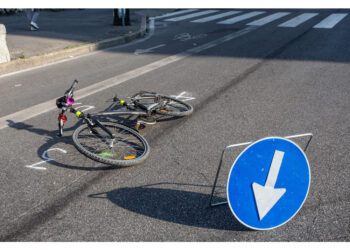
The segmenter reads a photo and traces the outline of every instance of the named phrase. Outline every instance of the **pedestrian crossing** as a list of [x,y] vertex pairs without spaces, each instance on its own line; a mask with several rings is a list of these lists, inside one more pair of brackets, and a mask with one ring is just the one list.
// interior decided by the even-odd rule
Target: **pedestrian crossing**
[[312,18],[318,15],[318,13],[303,13],[305,14],[298,15],[298,16],[291,19],[286,22],[283,23],[277,26],[281,27],[296,27]]
[[[161,19],[167,22],[172,22],[187,21],[193,23],[204,23],[215,22],[216,24],[225,25],[240,23],[247,21],[246,25],[253,26],[262,26],[274,22],[276,22],[277,27],[286,28],[295,28],[311,20],[321,13],[311,12],[301,13],[295,16],[290,12],[285,11],[272,13],[268,13],[268,11],[221,10],[211,10],[189,9],[170,13],[154,18],[157,19]],[[349,13],[332,13],[325,17],[312,27],[316,29],[331,29],[333,28],[347,17]],[[283,21],[277,22],[284,17]]]

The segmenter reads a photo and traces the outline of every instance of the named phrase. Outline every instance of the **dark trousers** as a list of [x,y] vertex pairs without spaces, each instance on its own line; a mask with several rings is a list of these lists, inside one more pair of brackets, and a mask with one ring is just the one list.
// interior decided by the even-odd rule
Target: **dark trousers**
[[[114,16],[113,25],[119,26],[126,25],[130,25],[130,9],[125,9],[125,16],[120,16],[119,13],[118,9],[113,9]],[[124,22],[123,24],[123,20],[124,18]]]

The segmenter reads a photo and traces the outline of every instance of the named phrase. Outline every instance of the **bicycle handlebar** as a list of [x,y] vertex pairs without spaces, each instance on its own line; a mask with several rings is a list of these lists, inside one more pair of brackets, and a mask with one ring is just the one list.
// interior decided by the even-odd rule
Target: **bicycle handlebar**
[[74,89],[75,87],[78,82],[77,80],[74,80],[71,87],[67,90],[65,91],[64,96],[60,97],[61,98],[56,99],[56,104],[57,108],[61,109],[60,113],[58,117],[58,123],[59,131],[58,136],[60,136],[60,138],[63,134],[63,130],[64,124],[67,120],[67,116],[64,114],[68,107],[71,107],[74,103],[74,97],[73,99]]
[[75,78],[75,80],[73,82],[71,87],[67,90],[66,89],[65,96],[68,97],[73,97],[73,94],[75,86],[78,82]]
[[74,91],[75,87],[78,82],[79,81],[75,80],[74,81],[72,85],[69,89],[65,91],[64,96],[60,97],[61,98],[56,99],[56,106],[60,109],[65,109],[65,108],[73,105],[74,103],[74,97],[73,99]]

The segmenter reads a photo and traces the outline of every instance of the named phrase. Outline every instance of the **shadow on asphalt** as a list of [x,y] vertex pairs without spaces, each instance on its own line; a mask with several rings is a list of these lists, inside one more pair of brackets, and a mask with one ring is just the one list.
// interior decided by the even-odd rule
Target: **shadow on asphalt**
[[[348,45],[342,41],[349,40],[349,34],[344,31],[349,24],[348,16],[332,29],[314,29],[313,26],[330,15],[338,12],[348,14],[350,10],[322,9],[282,9],[291,13],[291,14],[266,25],[258,29],[245,42],[234,44],[228,49],[221,53],[207,51],[196,56],[215,56],[241,58],[260,58],[265,59],[265,53],[280,47],[281,52],[287,50],[290,46],[296,48],[291,53],[279,53],[274,55],[274,59],[287,60],[318,61],[335,62],[350,62]],[[138,31],[140,20],[140,9],[131,9],[130,14],[132,26],[113,26],[113,9],[67,9],[63,11],[53,12],[49,10],[42,10],[39,19],[40,30],[34,32],[30,31],[26,19],[25,13],[18,14],[11,16],[0,16],[0,22],[6,25],[8,35],[20,37],[27,37],[49,39],[55,39],[75,44],[74,42],[78,43],[93,42],[118,36],[124,36],[131,31]],[[184,42],[200,44],[205,42],[201,33],[200,24],[185,20],[183,23],[172,23],[160,18],[156,23],[156,29],[161,29],[173,25],[173,32],[181,32],[176,26],[184,27],[186,31],[192,38],[185,41],[177,40],[175,35],[182,35],[175,33],[171,41],[179,46]],[[279,24],[308,11],[312,11],[319,14],[296,29],[279,28]],[[247,22],[230,25],[220,25],[213,23],[218,27],[213,31],[208,30],[205,35],[217,33],[222,35],[238,31],[246,27]],[[135,48],[122,48],[110,50],[107,53],[121,53],[134,54]],[[246,12],[260,10],[266,11],[265,15],[276,13],[280,9],[234,9]],[[162,55],[173,55],[172,50],[163,50],[152,53]],[[269,38],[265,36],[266,31],[270,32]],[[155,12],[150,16],[164,14]],[[166,36],[164,42],[170,39]],[[35,51],[35,55],[41,54]],[[23,51],[20,47],[16,49]],[[147,10],[152,12],[152,8]]]
[[[7,120],[9,127],[18,130],[25,130],[40,136],[46,136],[46,142],[38,148],[37,153],[38,157],[42,158],[43,153],[49,149],[54,147],[56,144],[61,143],[71,146],[74,146],[73,141],[70,135],[65,135],[62,137],[58,137],[58,129],[48,130],[43,129],[35,127],[32,125],[22,122],[14,122],[11,120]],[[48,164],[63,168],[74,170],[91,171],[116,170],[115,169],[129,168],[128,167],[120,166],[109,165],[91,160],[77,150],[70,155],[71,160],[69,164],[67,164],[67,161],[63,162],[59,162],[58,160],[52,160],[47,162]],[[132,119],[132,116],[122,117],[108,117],[100,117],[99,121],[119,123],[134,129],[137,122],[136,118]],[[160,115],[155,116],[157,123],[167,122],[180,119],[183,117],[163,117]],[[81,119],[77,123],[70,127],[65,127],[63,131],[67,134],[70,134],[76,130],[82,123]],[[81,160],[79,165],[73,165],[78,157],[82,157],[85,158],[83,162]],[[140,130],[144,129],[146,125],[141,125]]]
[[[130,188],[120,188],[104,193],[91,194],[89,197],[94,198],[106,199],[123,208],[132,212],[153,218],[173,223],[197,227],[212,229],[236,231],[252,231],[239,223],[234,217],[229,209],[228,205],[224,205],[216,207],[209,207],[209,203],[210,195],[196,192],[172,189],[151,187],[150,186],[160,185],[164,183],[150,185]],[[202,186],[200,185],[168,183],[183,186]]]

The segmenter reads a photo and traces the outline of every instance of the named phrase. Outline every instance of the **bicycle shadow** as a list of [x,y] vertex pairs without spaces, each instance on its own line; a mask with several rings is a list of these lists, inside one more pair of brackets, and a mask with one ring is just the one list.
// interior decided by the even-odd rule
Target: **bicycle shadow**
[[[88,196],[89,198],[104,199],[108,199],[116,205],[132,212],[156,219],[178,224],[203,228],[234,231],[253,231],[245,227],[236,220],[232,214],[228,206],[224,205],[216,207],[210,207],[209,204],[210,195],[196,192],[150,186],[155,186],[164,185],[165,182],[137,187],[129,187],[121,188],[102,193],[92,194]],[[212,187],[210,186],[175,183],[165,183],[171,185]]]
[[[58,137],[58,130],[52,130],[54,131],[33,127],[32,125],[21,122],[14,122],[10,120],[7,120],[9,127],[18,130],[25,130],[32,133],[42,136],[46,136],[46,142],[37,149],[37,154],[40,159],[44,153],[58,143],[62,143],[70,147],[74,146],[71,136],[66,136]],[[92,171],[113,170],[117,169],[126,168],[121,166],[112,166],[97,162],[89,159],[76,150],[68,156],[72,158],[72,162],[76,160],[76,155],[80,155],[85,158],[82,165],[72,165],[60,162],[56,159],[52,159],[46,163],[52,165],[59,167],[73,170]],[[78,128],[81,125],[82,121],[78,121],[76,124],[70,127],[65,127],[65,132],[71,132]]]
[[[7,120],[8,124],[8,127],[18,130],[25,130],[32,133],[42,136],[46,136],[46,141],[43,145],[38,148],[37,154],[40,159],[46,151],[51,148],[58,143],[62,143],[70,146],[74,146],[71,136],[66,136],[58,137],[58,130],[47,130],[39,128],[33,127],[33,125],[27,124],[23,122],[15,122],[11,120]],[[66,164],[53,159],[47,162],[49,164],[64,168],[75,170],[91,171],[112,170],[126,168],[128,168],[124,166],[120,166],[110,165],[98,162],[91,160],[77,151],[74,151],[74,155],[71,157],[73,162],[76,161],[74,156],[81,155],[84,159],[83,163],[91,166],[82,166]],[[136,130],[137,118],[135,115],[117,116],[110,115],[108,116],[104,116],[98,117],[99,121],[104,122],[119,123],[128,127],[132,129]],[[161,115],[156,115],[155,117],[157,122],[162,122],[176,120],[182,117],[165,117]],[[64,130],[68,135],[68,132],[72,133],[74,131],[84,122],[80,120],[76,123],[70,127],[65,126]],[[140,124],[139,130],[143,130],[147,127],[151,127],[151,125]]]

